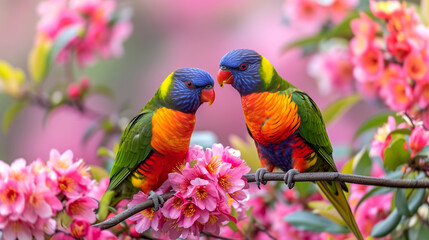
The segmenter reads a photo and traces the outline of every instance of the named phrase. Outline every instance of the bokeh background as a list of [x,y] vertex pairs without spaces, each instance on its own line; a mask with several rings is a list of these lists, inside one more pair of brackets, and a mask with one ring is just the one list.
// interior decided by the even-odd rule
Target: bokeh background
[[[133,14],[132,18],[133,32],[124,45],[124,53],[121,58],[99,61],[94,65],[81,70],[82,75],[88,75],[94,84],[105,84],[114,90],[115,96],[113,102],[101,97],[90,97],[88,105],[104,113],[115,112],[126,103],[130,107],[118,117],[132,118],[153,95],[165,77],[178,68],[187,67],[196,67],[207,70],[215,79],[219,61],[224,54],[235,48],[247,48],[255,50],[269,59],[281,75],[296,86],[310,94],[322,109],[334,100],[334,96],[321,96],[313,79],[308,76],[307,69],[308,58],[298,48],[283,53],[282,49],[287,43],[309,34],[311,27],[299,28],[288,25],[284,9],[284,1],[278,0],[267,1],[251,0],[223,0],[211,1],[189,0],[178,1],[158,0],[121,1],[119,5],[131,7]],[[91,164],[97,164],[96,147],[100,137],[96,136],[86,143],[82,144],[82,136],[91,119],[69,109],[59,109],[52,114],[45,125],[42,123],[44,111],[36,107],[30,107],[18,116],[8,132],[0,134],[0,159],[8,162],[21,157],[31,161],[39,157],[46,159],[50,149],[55,148],[62,152],[70,148],[77,157],[81,157]],[[0,4],[0,59],[7,61],[15,67],[27,69],[27,59],[33,44],[38,18],[36,11],[38,1],[16,0],[2,0]],[[247,134],[238,93],[230,85],[223,88],[215,85],[216,101],[212,106],[202,106],[197,114],[196,130],[209,130],[215,133],[219,141],[225,145],[229,145],[229,136],[236,135],[245,138]],[[336,151],[343,145],[349,144],[356,127],[377,110],[366,103],[360,103],[341,118],[328,126],[328,133]],[[0,114],[2,119],[7,106],[13,101],[8,96],[0,95]],[[63,71],[63,67],[56,67],[47,80],[55,82],[56,71]]]

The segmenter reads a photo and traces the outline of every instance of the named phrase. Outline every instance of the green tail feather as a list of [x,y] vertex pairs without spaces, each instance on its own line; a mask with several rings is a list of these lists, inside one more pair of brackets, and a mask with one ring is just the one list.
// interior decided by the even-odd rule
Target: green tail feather
[[357,225],[354,217],[351,211],[350,207],[344,194],[339,183],[338,182],[334,182],[318,181],[317,184],[323,193],[333,205],[353,233],[357,239],[362,240],[364,239]]

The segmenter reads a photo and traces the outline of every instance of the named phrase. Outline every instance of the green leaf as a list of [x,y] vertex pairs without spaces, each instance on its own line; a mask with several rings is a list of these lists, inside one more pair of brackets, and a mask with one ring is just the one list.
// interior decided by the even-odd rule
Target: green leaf
[[230,220],[227,225],[233,232],[238,232],[239,230],[239,229],[236,223],[235,223],[231,220]]
[[97,152],[97,156],[102,156],[107,157],[113,159],[115,158],[115,155],[112,150],[109,149],[105,147],[102,147],[98,148]]
[[386,123],[389,116],[394,116],[396,121],[400,121],[402,118],[399,116],[395,116],[394,113],[382,113],[377,115],[376,115],[366,120],[358,129],[355,133],[354,135],[354,139],[355,139],[361,135],[363,133],[369,130],[374,128],[379,127]]
[[115,193],[114,191],[110,190],[111,191],[106,191],[105,193],[102,197],[99,203],[99,207],[98,209],[97,216],[98,220],[103,221],[106,219],[109,213],[109,206],[111,202],[114,197]]
[[411,217],[412,215],[408,207],[407,196],[406,198],[406,193],[405,189],[399,188],[401,189],[397,189],[395,197],[395,203],[396,209],[397,209],[399,214],[407,217]]
[[396,208],[387,218],[382,221],[378,222],[373,228],[370,234],[374,237],[380,238],[385,236],[387,235],[395,229],[399,223],[401,219],[401,216],[398,212]]
[[317,191],[317,188],[315,184],[311,182],[296,182],[294,187],[297,192],[298,192],[300,197],[304,197],[302,198],[308,197],[313,194],[313,193]]
[[319,232],[342,233],[347,233],[350,231],[345,226],[341,226],[335,223],[327,218],[302,210],[304,211],[297,211],[290,214],[285,217],[285,220],[298,229],[310,231],[315,232]]
[[324,110],[322,113],[325,124],[328,124],[338,118],[352,107],[360,100],[361,100],[361,96],[358,94],[354,94],[340,99],[336,101],[330,105],[326,108]]
[[364,147],[353,159],[353,168],[352,166],[353,172],[354,174],[367,176],[371,174],[370,173],[372,168],[372,162],[369,156],[369,151],[367,147]]
[[50,64],[49,59],[52,49],[52,42],[46,39],[42,39],[36,42],[36,44],[31,51],[28,61],[28,66],[30,74],[32,78],[36,83],[40,83],[45,77],[49,69]]
[[325,38],[326,34],[327,33],[324,32],[308,37],[300,39],[291,43],[290,43],[283,47],[282,52],[285,52],[296,47],[302,47],[306,45],[316,45],[322,40]]
[[410,156],[409,151],[404,149],[404,145],[406,142],[404,138],[395,138],[390,142],[389,146],[385,148],[384,153],[384,166],[391,170],[396,170],[396,168],[405,163],[408,162]]
[[8,109],[7,109],[3,118],[3,125],[2,123],[3,132],[7,133],[13,121],[17,116],[28,104],[29,103],[25,100],[22,100],[14,102]]
[[411,198],[409,202],[409,209],[411,213],[411,214],[415,214],[423,202],[423,200],[425,196],[425,189],[423,188],[419,188],[421,189],[417,189],[415,193]]
[[389,133],[388,136],[397,135],[397,134],[402,135],[409,135],[411,134],[411,130],[407,128],[399,128],[401,129],[396,129]]
[[50,51],[48,59],[49,59],[49,63],[48,68],[53,64],[56,58],[61,51],[62,50],[73,40],[80,35],[83,31],[83,30],[80,26],[72,25],[73,26],[66,27],[61,30],[56,37],[52,46],[52,50]]
[[315,35],[308,37],[299,39],[295,41],[288,44],[282,48],[283,53],[284,52],[296,47],[305,47],[309,45],[316,45],[323,40],[331,38],[344,38],[349,39],[353,37],[353,34],[351,30],[350,23],[355,18],[359,17],[359,13],[357,11],[353,11],[341,22],[337,24],[333,27],[327,30],[324,30]]
[[357,211],[359,206],[366,200],[371,197],[375,195],[385,194],[393,191],[394,190],[390,188],[380,187],[379,188],[378,186],[373,188],[364,195],[359,201],[355,208],[355,212]]
[[109,173],[103,168],[93,165],[90,166],[90,171],[93,178],[94,179],[98,182],[102,179],[104,178],[108,178],[109,177]]

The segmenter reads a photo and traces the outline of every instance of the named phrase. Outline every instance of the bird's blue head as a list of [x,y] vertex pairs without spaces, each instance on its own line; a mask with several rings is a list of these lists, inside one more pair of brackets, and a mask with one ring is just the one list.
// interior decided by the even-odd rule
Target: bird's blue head
[[210,106],[215,98],[215,93],[213,88],[214,84],[214,81],[210,74],[203,70],[196,68],[182,68],[172,73],[162,84],[159,90],[161,99],[165,99],[173,109],[188,113],[195,113],[199,107],[204,102],[208,102]]
[[231,51],[224,55],[220,62],[220,69],[217,76],[217,79],[221,87],[224,84],[230,84],[242,95],[246,95],[257,91],[258,90],[262,89],[264,84],[260,74],[261,64],[264,58],[256,52],[252,50],[244,49],[236,49]]

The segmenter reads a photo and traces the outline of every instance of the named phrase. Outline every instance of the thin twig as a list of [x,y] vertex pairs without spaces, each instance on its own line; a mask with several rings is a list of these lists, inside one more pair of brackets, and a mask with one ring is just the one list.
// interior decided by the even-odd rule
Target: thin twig
[[[339,173],[335,172],[316,172],[312,173],[298,173],[293,176],[293,182],[318,181],[335,181],[352,183],[365,185],[369,185],[398,188],[429,188],[429,180],[401,179],[390,179],[373,177]],[[133,215],[147,208],[153,207],[152,199],[139,203],[117,215],[103,222],[93,225],[102,229],[106,229],[114,226],[118,224]],[[269,181],[283,181],[285,173],[267,173],[264,175],[262,180]],[[243,176],[249,182],[255,182],[255,174],[247,174]],[[162,195],[161,196],[166,200],[175,193],[173,191]]]
[[202,234],[204,234],[206,236],[218,239],[227,240],[236,240],[236,239],[224,237],[216,235],[206,232],[202,232]]
[[[152,200],[149,200],[139,203],[115,216],[100,223],[95,224],[94,226],[102,229],[106,229],[114,226],[137,213],[145,209],[153,207],[154,205]],[[170,192],[168,193],[162,194],[161,196],[165,201],[176,192]]]

